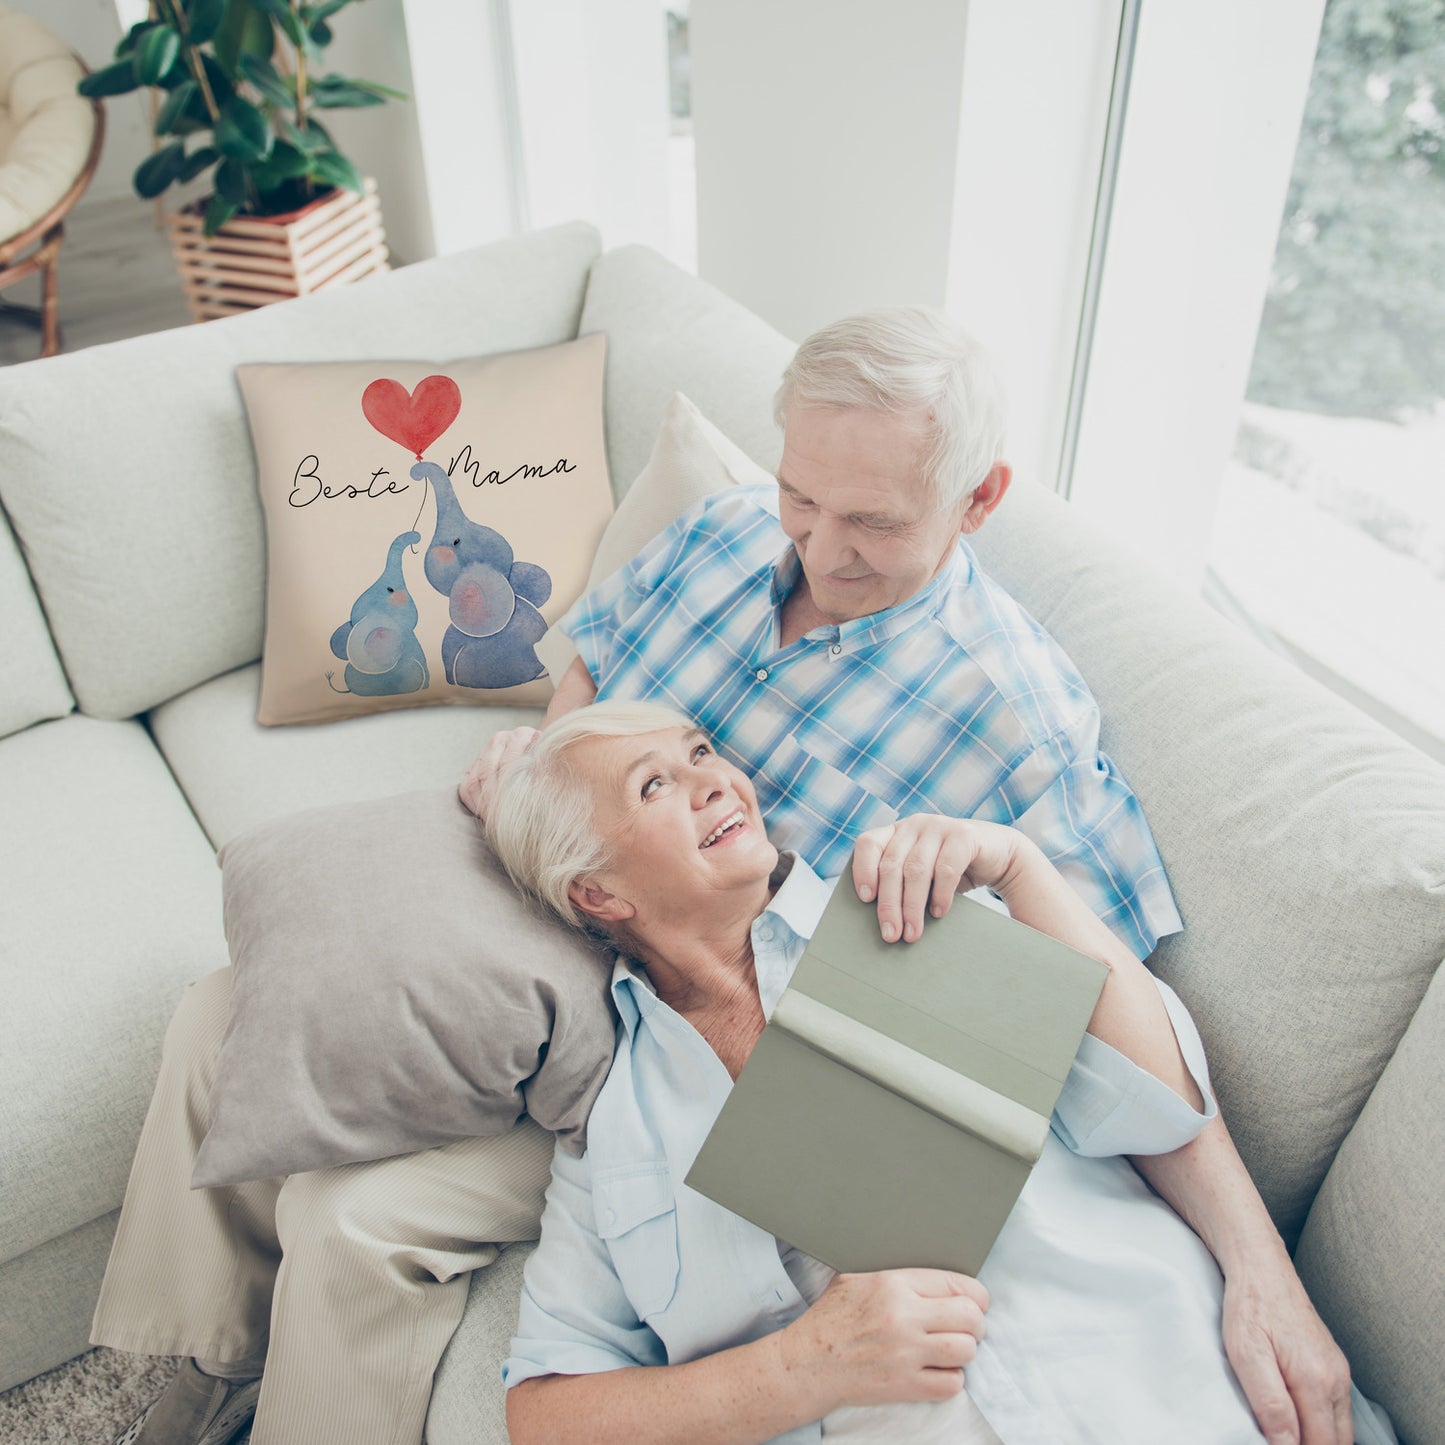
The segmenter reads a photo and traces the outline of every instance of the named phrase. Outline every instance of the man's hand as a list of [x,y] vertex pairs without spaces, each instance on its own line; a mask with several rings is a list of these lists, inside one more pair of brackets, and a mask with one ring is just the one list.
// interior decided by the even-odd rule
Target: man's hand
[[1243,1272],[1243,1278],[1226,1279],[1223,1332],[1226,1352],[1269,1445],[1353,1445],[1349,1365],[1308,1298],[1291,1265],[1284,1266]]
[[501,766],[524,753],[539,735],[538,730],[527,725],[496,734],[487,743],[468,769],[459,785],[459,796],[468,809],[484,822],[492,801],[496,774]]

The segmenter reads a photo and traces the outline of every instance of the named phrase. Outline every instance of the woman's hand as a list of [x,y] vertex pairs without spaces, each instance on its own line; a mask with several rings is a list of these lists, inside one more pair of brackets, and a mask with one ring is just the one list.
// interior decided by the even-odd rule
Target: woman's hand
[[956,1396],[963,1387],[963,1369],[972,1362],[985,1332],[984,1314],[990,1302],[986,1288],[970,1276],[934,1269],[915,1268],[836,1276],[812,1307],[780,1333],[779,1345],[785,1370],[817,1388],[821,1414],[842,1405],[862,1406],[907,1401],[940,1401]]
[[463,803],[484,823],[492,802],[496,775],[501,767],[526,751],[539,735],[538,730],[528,725],[496,734],[490,739],[468,769],[459,785],[458,792]]
[[868,903],[876,897],[882,937],[887,941],[915,941],[921,934],[926,911],[939,918],[948,912],[956,893],[977,887],[992,887],[1002,892],[1009,887],[1026,850],[1035,846],[1015,829],[996,824],[921,813],[860,835],[853,857],[853,879],[859,898]]

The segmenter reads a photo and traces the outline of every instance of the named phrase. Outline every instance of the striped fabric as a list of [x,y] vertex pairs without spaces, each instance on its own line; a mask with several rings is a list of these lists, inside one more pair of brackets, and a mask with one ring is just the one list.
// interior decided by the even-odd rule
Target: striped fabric
[[773,842],[799,852],[822,877],[841,873],[861,831],[921,811],[1014,824],[1036,841],[1099,915],[1141,958],[1182,925],[1140,804],[1112,763],[1098,748],[1098,709],[1078,671],[1038,623],[982,572],[962,539],[950,565],[917,596],[887,611],[810,632],[786,648],[779,648],[779,608],[801,576],[801,566],[779,523],[773,487],[728,489],[686,512],[626,566],[577,602],[558,625],[571,636],[598,685],[598,697],[663,700],[705,727],[723,754],[753,775]]

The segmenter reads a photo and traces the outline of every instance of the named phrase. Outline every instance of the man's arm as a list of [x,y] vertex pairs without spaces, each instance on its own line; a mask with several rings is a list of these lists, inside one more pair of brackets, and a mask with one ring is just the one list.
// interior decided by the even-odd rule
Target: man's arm
[[[469,766],[457,788],[461,800],[480,820],[485,821],[490,806],[495,775],[502,764],[518,753],[526,750],[538,735],[538,730],[527,726],[496,733]],[[597,688],[583,660],[579,655],[564,675],[548,705],[543,721],[544,727],[569,712],[591,703],[596,696]]]
[[1225,1276],[1224,1341],[1230,1361],[1269,1445],[1352,1445],[1349,1365],[1312,1305],[1284,1245],[1219,1115],[1193,1142],[1169,1154],[1131,1158],[1136,1169],[1190,1225],[1210,1249]]

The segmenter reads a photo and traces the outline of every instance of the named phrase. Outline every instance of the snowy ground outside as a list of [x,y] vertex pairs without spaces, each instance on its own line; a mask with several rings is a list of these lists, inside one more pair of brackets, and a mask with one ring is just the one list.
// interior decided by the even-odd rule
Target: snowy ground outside
[[1246,405],[1241,448],[1223,479],[1210,562],[1225,584],[1260,624],[1437,740],[1445,755],[1445,412],[1404,427],[1371,421],[1317,416]]

